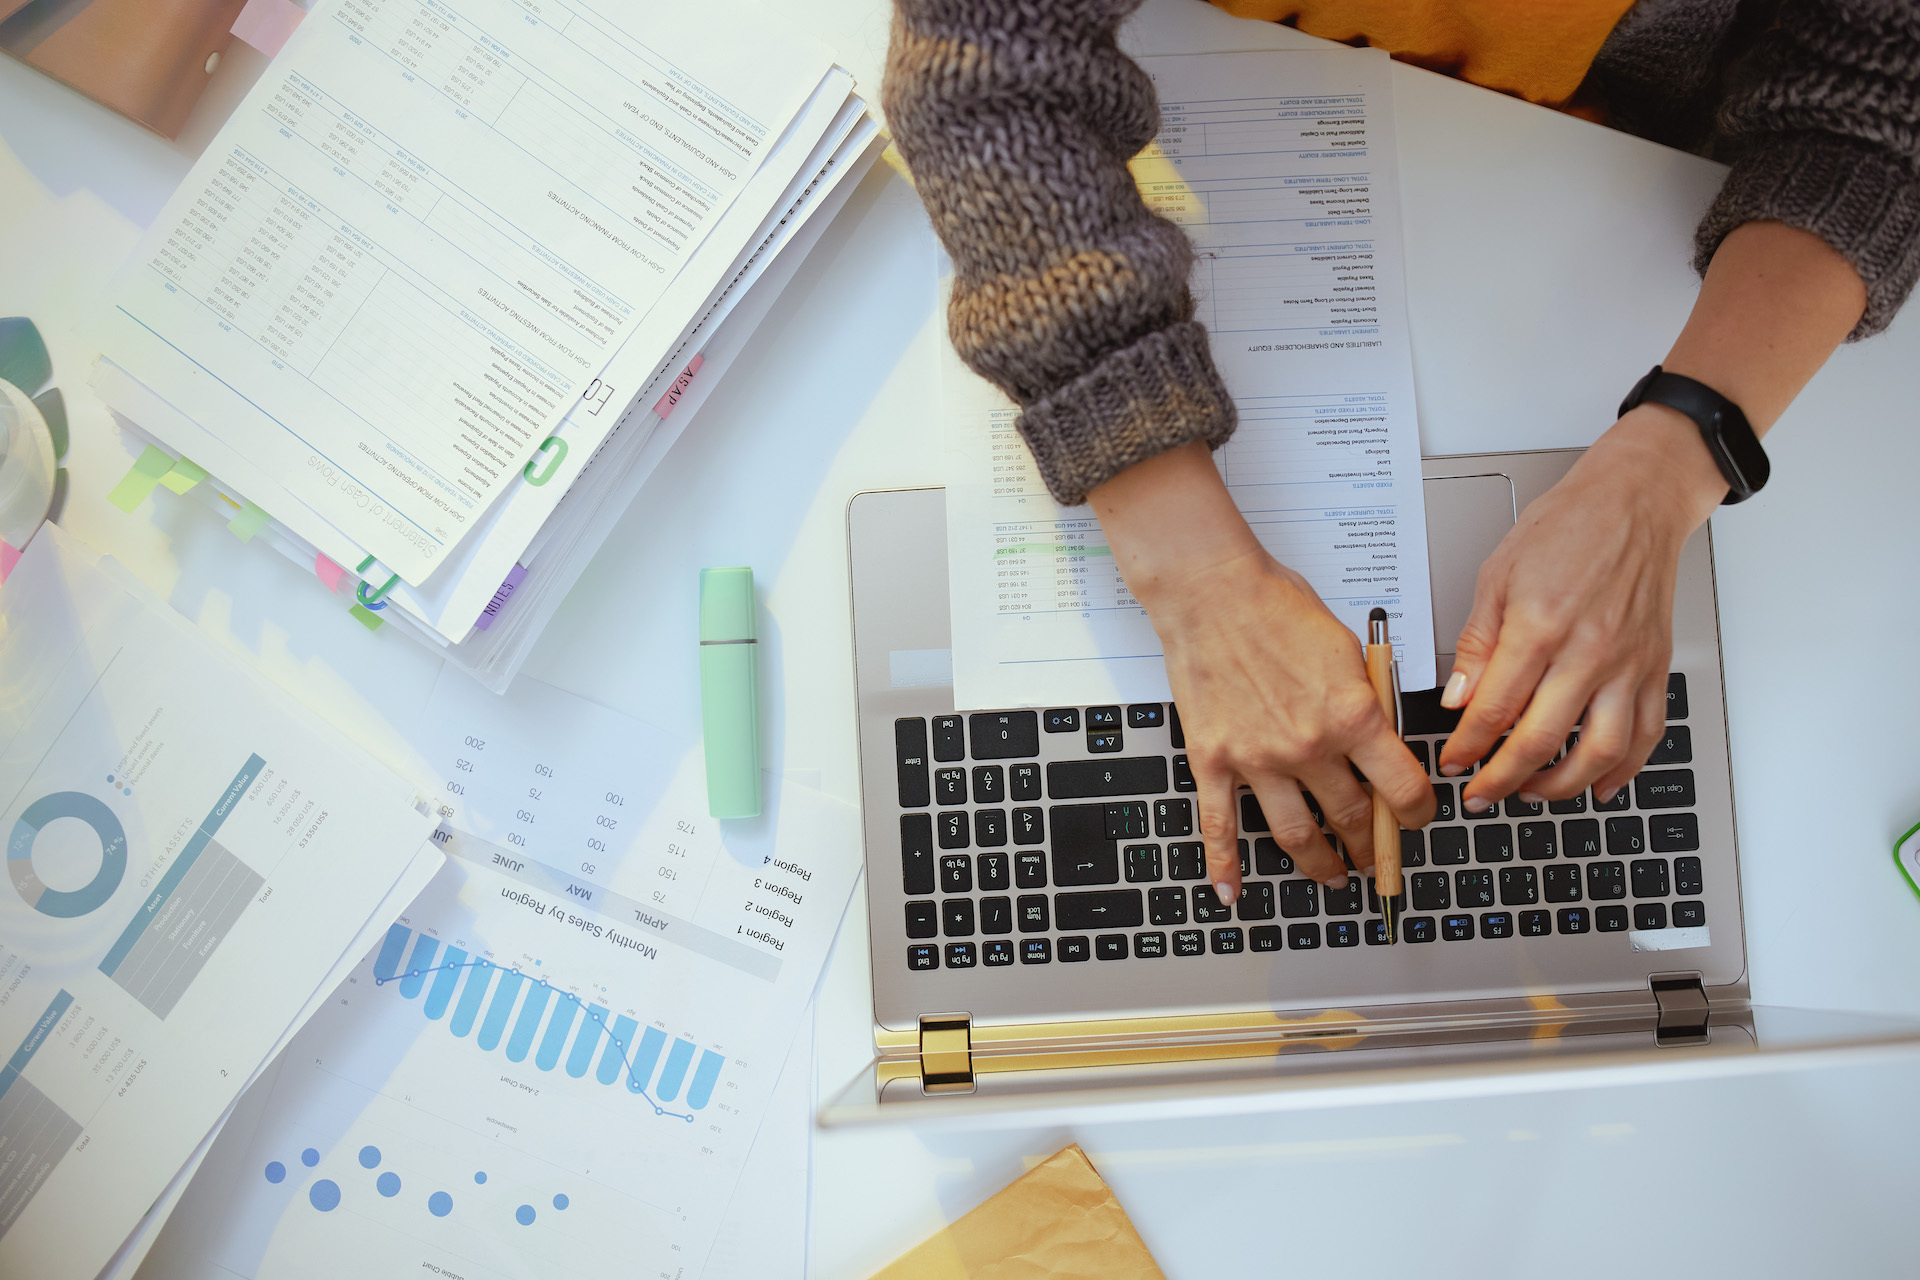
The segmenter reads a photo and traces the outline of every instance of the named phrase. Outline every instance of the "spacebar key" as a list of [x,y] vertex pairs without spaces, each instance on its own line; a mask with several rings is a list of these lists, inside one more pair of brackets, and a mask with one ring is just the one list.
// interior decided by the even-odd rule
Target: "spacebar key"
[[1074,893],[1057,893],[1054,898],[1055,928],[1062,930],[1139,927],[1143,922],[1143,907],[1141,890],[1132,889]]
[[1047,765],[1048,795],[1053,799],[1159,794],[1169,790],[1167,758],[1159,756],[1106,760],[1081,760],[1052,762]]

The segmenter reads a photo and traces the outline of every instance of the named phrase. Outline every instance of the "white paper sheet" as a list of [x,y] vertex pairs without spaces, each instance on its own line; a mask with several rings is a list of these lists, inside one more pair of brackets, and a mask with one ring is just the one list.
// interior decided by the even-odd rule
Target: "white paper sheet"
[[0,1098],[0,1165],[14,1170],[0,1196],[0,1275],[92,1280],[137,1225],[263,1061],[412,860],[432,825],[412,789],[236,663],[158,601],[123,583],[52,525],[43,527],[0,592],[0,704],[10,709],[0,755],[0,826],[8,835],[9,886],[0,890]]
[[640,723],[528,680],[499,700],[452,674],[436,688],[416,743],[447,775],[454,820],[472,831],[448,832],[449,865],[288,1048],[255,1121],[229,1127],[168,1227],[163,1256],[180,1269],[150,1276],[376,1277],[455,1273],[469,1280],[558,1275],[691,1276],[706,1257],[775,1086],[858,869],[858,817],[850,807],[793,784],[773,787],[768,818],[722,828],[706,817],[699,754]]
[[327,0],[310,15],[167,205],[121,286],[102,341],[110,358],[247,457],[257,475],[224,474],[244,491],[265,493],[270,478],[409,582],[418,584],[459,545],[701,245],[831,65],[824,47],[791,35],[739,0],[603,12],[596,0]]
[[[1237,434],[1215,457],[1233,497],[1265,547],[1309,579],[1336,614],[1363,636],[1368,610],[1385,606],[1405,688],[1429,688],[1435,671],[1418,435],[1405,313],[1398,189],[1387,56],[1374,50],[1144,57],[1162,101],[1162,132],[1133,166],[1149,207],[1179,223],[1197,243],[1196,317],[1207,326],[1218,366],[1240,410]],[[960,709],[1159,700],[1170,697],[1160,645],[1144,611],[1128,591],[1090,508],[1061,509],[1048,495],[1015,428],[1017,407],[962,365],[947,345],[942,389],[949,452],[947,501],[955,696]]]

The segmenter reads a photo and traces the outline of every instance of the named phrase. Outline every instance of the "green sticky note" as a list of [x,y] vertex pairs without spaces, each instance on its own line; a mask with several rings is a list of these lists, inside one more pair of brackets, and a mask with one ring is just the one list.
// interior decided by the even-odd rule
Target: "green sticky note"
[[356,603],[351,606],[350,614],[359,621],[370,631],[376,631],[382,626],[382,620],[373,612]]
[[208,472],[183,456],[175,462],[169,471],[159,479],[159,483],[177,494],[185,494],[201,481],[207,478]]
[[108,495],[108,500],[129,515],[149,496],[160,480],[173,467],[174,459],[156,446],[148,446],[136,461],[130,470]]
[[229,522],[228,529],[243,543],[248,541],[272,519],[265,510],[253,503],[247,502]]

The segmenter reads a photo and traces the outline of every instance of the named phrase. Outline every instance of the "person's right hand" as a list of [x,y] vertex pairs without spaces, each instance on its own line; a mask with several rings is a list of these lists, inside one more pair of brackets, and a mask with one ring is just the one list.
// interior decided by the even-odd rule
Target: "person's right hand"
[[1360,640],[1333,616],[1306,581],[1266,553],[1241,517],[1203,444],[1181,447],[1125,470],[1089,495],[1130,588],[1146,609],[1161,639],[1195,783],[1209,878],[1224,902],[1239,896],[1237,786],[1244,782],[1257,796],[1275,838],[1303,873],[1336,890],[1347,885],[1347,867],[1319,830],[1302,792],[1309,790],[1362,872],[1374,864],[1370,795],[1352,770],[1356,766],[1381,792],[1405,828],[1421,828],[1434,814],[1436,800],[1425,772],[1399,739],[1368,683]]

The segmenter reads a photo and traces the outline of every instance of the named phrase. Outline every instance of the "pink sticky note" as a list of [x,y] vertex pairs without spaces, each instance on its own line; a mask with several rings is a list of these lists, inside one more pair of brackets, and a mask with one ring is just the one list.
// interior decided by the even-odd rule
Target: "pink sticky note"
[[667,391],[656,403],[653,409],[654,414],[664,420],[671,413],[685,393],[692,380],[704,363],[704,356],[695,355],[681,374],[676,378]]
[[276,56],[305,15],[305,10],[290,0],[248,0],[231,28],[230,33],[270,57]]
[[3,583],[13,570],[23,553],[4,540],[0,538],[0,583]]
[[315,573],[331,592],[337,593],[345,570],[322,554],[316,554],[314,565]]

